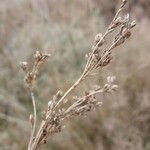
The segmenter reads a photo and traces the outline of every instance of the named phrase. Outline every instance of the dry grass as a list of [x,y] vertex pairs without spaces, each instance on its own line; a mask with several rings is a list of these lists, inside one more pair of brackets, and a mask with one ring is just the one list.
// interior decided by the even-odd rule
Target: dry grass
[[[107,77],[107,83],[102,87],[98,86],[94,89],[85,92],[85,96],[81,97],[77,96],[73,98],[73,103],[66,107],[63,105],[69,102],[67,98],[69,94],[79,86],[81,82],[82,82],[96,70],[104,67],[108,65],[112,58],[112,50],[117,47],[123,44],[131,35],[131,29],[136,25],[134,21],[130,23],[130,17],[128,13],[125,17],[121,17],[120,13],[121,13],[123,9],[127,2],[126,0],[123,0],[115,16],[105,33],[103,34],[100,33],[95,36],[94,44],[91,51],[87,55],[87,62],[83,72],[77,81],[62,95],[62,91],[58,91],[57,93],[48,103],[47,109],[45,110],[40,128],[36,133],[37,114],[37,110],[35,101],[34,90],[34,82],[36,81],[40,66],[45,62],[50,55],[48,54],[43,54],[38,51],[37,50],[34,56],[34,62],[33,66],[31,70],[29,70],[28,63],[24,62],[21,63],[21,67],[26,74],[24,80],[26,84],[30,91],[33,107],[34,115],[30,114],[31,131],[31,135],[28,147],[28,150],[34,150],[38,149],[42,145],[46,143],[49,136],[55,133],[61,132],[63,128],[62,123],[63,122],[74,116],[83,116],[87,115],[87,112],[94,110],[97,106],[101,106],[101,102],[96,99],[96,95],[100,93],[106,93],[111,92],[116,90],[118,86],[114,84],[115,77]],[[109,39],[108,43],[107,40],[108,36],[113,32],[117,33],[112,37],[112,43]]]
[[[47,72],[39,75],[38,86],[35,90],[38,118],[41,118],[41,113],[47,106],[50,97],[54,95],[59,88],[65,91],[72,85],[74,81],[81,72],[85,63],[83,58],[91,44],[93,38],[99,31],[104,32],[105,28],[103,17],[99,12],[99,8],[91,1],[75,1],[70,3],[65,0],[60,1],[60,3],[51,0],[47,1],[47,5],[35,5],[43,10],[39,13],[34,6],[34,11],[29,3],[13,1],[11,6],[8,0],[1,2],[0,30],[1,36],[0,49],[5,53],[1,53],[1,65],[0,80],[1,86],[0,107],[0,111],[9,117],[19,119],[20,123],[15,122],[2,116],[0,128],[1,132],[0,145],[0,149],[11,149],[15,150],[23,149],[27,149],[29,133],[29,125],[27,119],[30,112],[32,111],[30,99],[30,95],[26,93],[26,89],[22,86],[22,79],[17,64],[26,57],[30,63],[31,57],[35,50],[48,49],[57,50],[50,52],[52,56],[49,61],[48,65],[44,65],[41,69],[41,72]],[[98,99],[103,100],[103,107],[95,113],[93,112],[85,119],[79,117],[68,123],[67,128],[59,134],[53,135],[43,149],[54,149],[56,150],[63,149],[67,150],[86,149],[112,149],[118,150],[123,149],[138,149],[142,150],[149,149],[149,124],[148,120],[149,100],[150,97],[149,92],[149,48],[149,22],[144,20],[137,24],[132,40],[127,42],[128,44],[122,47],[113,54],[115,58],[111,63],[100,71],[100,75],[91,76],[81,84],[79,89],[78,87],[67,99],[72,99],[72,95],[82,95],[83,91],[87,91],[93,88],[92,84],[105,84],[105,77],[113,74],[117,75],[117,81],[120,87],[119,92],[115,93],[110,96],[102,95],[98,95]],[[24,128],[24,121],[28,124]],[[49,15],[43,15],[47,13],[49,9]],[[47,10],[42,8],[48,6]]]

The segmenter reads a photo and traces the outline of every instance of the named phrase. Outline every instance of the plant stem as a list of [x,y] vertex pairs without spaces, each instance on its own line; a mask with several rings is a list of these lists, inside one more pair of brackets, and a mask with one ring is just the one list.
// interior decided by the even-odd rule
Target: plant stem
[[31,150],[31,147],[34,136],[36,127],[36,122],[37,118],[36,111],[36,107],[34,94],[32,90],[30,90],[31,98],[33,107],[34,119],[33,123],[32,130],[29,143],[28,148],[28,150]]
[[65,91],[65,94],[63,96],[58,102],[55,106],[55,109],[59,104],[60,106],[60,104],[68,95],[72,90],[76,88],[83,79],[84,77],[84,72],[80,77],[71,87],[71,88],[68,89],[66,93]]

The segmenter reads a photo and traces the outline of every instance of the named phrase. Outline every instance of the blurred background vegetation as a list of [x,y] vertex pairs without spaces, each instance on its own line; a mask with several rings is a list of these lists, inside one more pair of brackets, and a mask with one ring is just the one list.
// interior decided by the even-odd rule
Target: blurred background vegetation
[[[36,50],[50,52],[52,56],[47,64],[42,68],[37,85],[36,92],[36,100],[39,118],[41,118],[41,113],[44,109],[48,101],[59,89],[66,91],[78,77],[82,71],[85,60],[85,54],[90,50],[95,35],[100,32],[104,32],[108,24],[112,18],[118,5],[119,0],[63,0],[59,1],[53,0],[0,0],[0,150],[23,150],[27,149],[27,145],[30,133],[30,126],[28,120],[28,116],[32,110],[30,96],[23,83],[23,73],[19,67],[19,61],[30,60],[32,55]],[[48,144],[42,149],[63,150],[128,150],[150,150],[150,58],[150,54],[149,50],[150,46],[150,29],[149,31],[150,22],[150,1],[142,0],[131,0],[131,12],[132,18],[136,18],[137,22],[137,26],[131,39],[123,46],[116,49],[112,63],[97,74],[94,79],[90,79],[79,87],[72,95],[78,95],[95,84],[102,84],[107,75],[116,75],[119,88],[118,92],[110,95],[103,95],[99,97],[103,103],[102,107],[98,110],[92,113],[86,118],[77,118],[70,122],[62,133],[55,135],[49,139]]]

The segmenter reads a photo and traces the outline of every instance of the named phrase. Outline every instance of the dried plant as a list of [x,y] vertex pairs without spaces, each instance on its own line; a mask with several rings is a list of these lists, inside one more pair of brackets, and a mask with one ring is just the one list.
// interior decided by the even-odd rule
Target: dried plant
[[[121,5],[112,21],[104,34],[99,33],[95,37],[94,43],[91,52],[86,55],[87,61],[83,72],[79,78],[64,94],[59,90],[48,103],[47,109],[45,111],[41,125],[36,133],[36,109],[34,93],[34,88],[37,77],[41,64],[45,63],[47,59],[50,55],[48,54],[43,54],[37,51],[34,56],[34,62],[33,66],[31,70],[28,69],[28,62],[21,62],[21,67],[25,73],[25,77],[24,81],[30,91],[33,105],[34,114],[29,117],[31,125],[31,134],[30,141],[28,146],[28,150],[36,150],[42,145],[46,143],[48,136],[52,135],[52,134],[60,132],[64,127],[63,125],[65,120],[70,119],[75,116],[80,116],[85,115],[89,112],[95,109],[102,104],[101,102],[96,99],[96,95],[102,93],[108,93],[116,90],[119,86],[115,84],[115,77],[107,77],[107,83],[102,87],[98,86],[94,89],[85,92],[85,95],[81,97],[73,97],[72,103],[69,106],[64,104],[68,102],[67,96],[83,81],[92,73],[98,69],[100,69],[108,65],[112,59],[112,50],[117,47],[124,43],[126,39],[128,39],[131,35],[131,29],[136,25],[134,21],[130,22],[130,18],[128,14],[123,17],[121,16],[121,12],[128,0],[123,0]],[[110,35],[112,32],[114,33],[113,38]],[[110,36],[113,40],[108,39],[108,36]]]

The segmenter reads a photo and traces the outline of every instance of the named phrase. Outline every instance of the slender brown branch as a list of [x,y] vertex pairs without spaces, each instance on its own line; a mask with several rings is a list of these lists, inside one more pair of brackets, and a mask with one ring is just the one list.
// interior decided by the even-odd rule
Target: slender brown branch
[[36,128],[36,124],[37,116],[36,109],[35,98],[34,93],[31,89],[30,92],[32,101],[33,109],[34,116],[33,119],[34,119],[33,124],[31,128],[31,134],[28,147],[28,150],[31,150],[31,145],[34,138],[34,136]]

